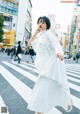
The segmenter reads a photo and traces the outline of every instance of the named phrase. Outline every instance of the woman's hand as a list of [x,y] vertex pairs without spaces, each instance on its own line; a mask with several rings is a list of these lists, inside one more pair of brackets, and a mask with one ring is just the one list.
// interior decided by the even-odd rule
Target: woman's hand
[[61,61],[64,60],[64,55],[59,53],[56,54],[57,56]]
[[40,29],[38,29],[40,28],[36,29],[35,34],[38,35],[36,34],[40,33]]

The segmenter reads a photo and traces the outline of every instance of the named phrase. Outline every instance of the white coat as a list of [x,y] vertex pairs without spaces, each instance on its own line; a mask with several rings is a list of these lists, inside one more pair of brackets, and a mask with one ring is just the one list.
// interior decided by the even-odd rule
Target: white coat
[[69,104],[70,106],[71,101],[69,88],[68,85],[67,77],[66,73],[66,69],[64,61],[62,61],[58,58],[57,58],[56,54],[59,53],[63,54],[62,46],[60,44],[56,34],[51,32],[50,30],[44,30],[38,38],[33,41],[32,40],[32,45],[37,54],[36,57],[35,62],[36,66],[39,71],[39,78],[35,85],[31,96],[30,101],[28,104],[28,108],[31,110],[38,112],[42,112],[45,113],[49,111],[53,106],[62,106],[66,111]]

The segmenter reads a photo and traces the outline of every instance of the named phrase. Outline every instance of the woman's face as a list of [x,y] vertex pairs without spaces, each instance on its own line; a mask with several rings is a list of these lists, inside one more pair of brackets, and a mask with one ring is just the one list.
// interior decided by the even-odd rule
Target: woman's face
[[42,19],[40,19],[38,23],[39,30],[41,31],[47,29],[47,26],[44,20]]

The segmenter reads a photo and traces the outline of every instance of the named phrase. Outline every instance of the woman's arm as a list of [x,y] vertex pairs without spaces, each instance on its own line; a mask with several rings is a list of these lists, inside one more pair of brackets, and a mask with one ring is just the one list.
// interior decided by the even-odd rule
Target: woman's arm
[[55,33],[49,32],[48,37],[48,39],[53,47],[54,47],[55,51],[55,52],[57,56],[60,60],[64,60],[64,56],[63,52],[62,47]]
[[39,31],[41,30],[37,29],[33,36],[31,38],[28,42],[28,46],[31,46],[31,42],[37,38],[37,34],[41,32]]

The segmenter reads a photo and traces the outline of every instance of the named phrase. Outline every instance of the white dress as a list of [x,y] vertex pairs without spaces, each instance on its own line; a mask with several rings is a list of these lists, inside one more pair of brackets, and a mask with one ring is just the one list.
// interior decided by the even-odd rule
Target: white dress
[[71,100],[69,88],[67,78],[65,65],[64,61],[59,60],[56,55],[56,53],[61,53],[63,54],[62,46],[61,46],[57,37],[55,33],[53,33],[49,30],[44,30],[38,38],[33,41],[32,40],[32,45],[37,54],[36,57],[35,62],[36,66],[39,71],[39,76],[37,81],[34,87],[28,103],[28,107],[27,108],[31,110],[36,112],[40,112],[45,113],[49,111],[52,107],[57,106],[62,106],[66,111],[68,107],[68,105],[71,105]]

